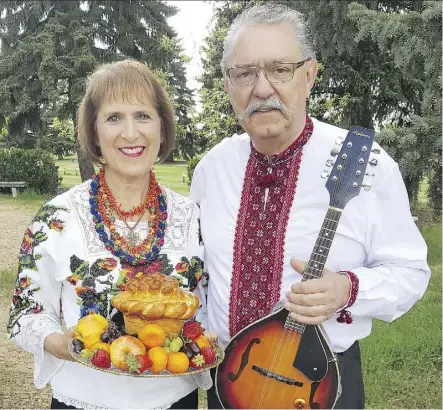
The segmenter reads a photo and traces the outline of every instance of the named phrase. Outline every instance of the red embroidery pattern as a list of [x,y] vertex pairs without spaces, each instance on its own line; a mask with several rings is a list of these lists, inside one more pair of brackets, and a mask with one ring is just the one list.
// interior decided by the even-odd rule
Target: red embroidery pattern
[[[231,282],[229,324],[231,337],[251,323],[268,314],[275,304],[279,301],[283,270],[283,262],[286,228],[295,193],[302,154],[302,148],[311,136],[313,128],[312,121],[307,116],[305,128],[299,138],[281,154],[272,156],[270,165],[265,156],[259,153],[252,147],[246,170],[236,228],[233,258],[233,274]],[[267,189],[267,199],[265,203]]]

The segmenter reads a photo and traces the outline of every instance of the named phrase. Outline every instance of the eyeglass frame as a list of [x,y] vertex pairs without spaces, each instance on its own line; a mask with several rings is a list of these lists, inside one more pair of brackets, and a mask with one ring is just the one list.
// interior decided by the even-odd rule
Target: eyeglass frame
[[[270,83],[275,84],[283,83],[291,81],[293,78],[296,70],[304,65],[308,61],[312,60],[312,57],[310,57],[298,62],[280,62],[263,66],[245,66],[244,68],[253,69],[257,69],[255,77],[250,84],[240,85],[235,85],[232,81],[230,74],[230,70],[235,69],[241,68],[243,67],[231,67],[225,69],[225,73],[229,79],[233,87],[244,87],[252,85],[255,83],[259,75],[260,69],[262,69],[265,77]],[[292,64],[293,68],[292,77],[285,81],[271,81],[268,77],[266,72],[266,68],[274,66],[279,64]]]

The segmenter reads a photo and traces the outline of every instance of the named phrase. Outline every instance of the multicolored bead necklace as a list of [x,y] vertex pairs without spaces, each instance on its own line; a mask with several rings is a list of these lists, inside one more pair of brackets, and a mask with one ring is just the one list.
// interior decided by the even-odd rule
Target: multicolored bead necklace
[[[150,175],[150,186],[145,200],[143,204],[128,211],[124,211],[117,204],[106,182],[102,168],[99,173],[93,176],[90,187],[90,207],[96,231],[108,250],[121,259],[122,262],[134,265],[144,265],[156,259],[164,242],[164,236],[166,227],[167,211],[167,206],[165,197],[151,170]],[[115,224],[115,219],[111,212],[114,211],[122,219],[139,214],[144,213],[146,209],[150,212],[148,226],[148,236],[143,242],[136,246],[127,242],[125,238],[116,231]],[[110,230],[110,239],[105,229],[105,226]]]

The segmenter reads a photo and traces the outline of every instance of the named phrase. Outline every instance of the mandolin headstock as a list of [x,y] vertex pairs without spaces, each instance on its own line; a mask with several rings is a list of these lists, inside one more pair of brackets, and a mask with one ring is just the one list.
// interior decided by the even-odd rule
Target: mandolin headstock
[[365,171],[368,165],[373,166],[377,165],[377,159],[370,159],[371,152],[378,154],[380,150],[372,150],[372,147],[375,135],[374,131],[362,127],[352,126],[349,131],[344,141],[340,140],[336,143],[339,144],[331,150],[331,155],[336,158],[335,163],[331,159],[326,162],[327,167],[332,167],[330,171],[324,171],[321,176],[327,178],[326,187],[330,195],[330,206],[341,209],[343,209],[350,200],[359,194],[362,186],[366,190],[370,190],[370,183],[364,183],[364,179],[365,175],[369,177],[374,175]]

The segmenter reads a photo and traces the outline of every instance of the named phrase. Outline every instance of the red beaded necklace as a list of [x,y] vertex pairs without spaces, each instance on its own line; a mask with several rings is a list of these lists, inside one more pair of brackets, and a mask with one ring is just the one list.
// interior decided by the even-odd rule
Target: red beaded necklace
[[[118,205],[109,187],[106,182],[103,168],[101,168],[98,177],[99,177],[100,187],[103,190],[107,197],[113,210],[117,213],[120,218],[124,219],[140,214],[144,213],[149,197],[149,189],[145,201],[140,205],[135,207],[128,211],[123,210],[120,205]],[[150,178],[152,178],[153,174],[150,170]],[[152,187],[152,184],[149,186]],[[152,179],[149,180],[152,181]]]
[[[154,242],[161,214],[159,207],[158,196],[159,186],[152,171],[150,173],[150,185],[144,203],[136,207],[129,211],[124,211],[119,207],[108,186],[105,179],[103,169],[101,169],[98,176],[99,177],[100,185],[97,196],[97,200],[98,210],[102,218],[103,224],[108,227],[111,234],[111,238],[115,244],[125,250],[131,255],[136,257],[140,257],[142,253],[149,252]],[[150,211],[147,236],[140,244],[135,246],[130,244],[123,236],[118,233],[115,227],[115,217],[111,214],[114,210],[120,218],[125,219],[130,216],[140,214],[144,214],[146,210]]]

